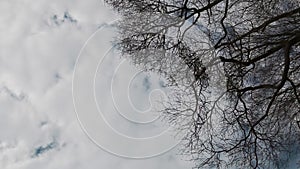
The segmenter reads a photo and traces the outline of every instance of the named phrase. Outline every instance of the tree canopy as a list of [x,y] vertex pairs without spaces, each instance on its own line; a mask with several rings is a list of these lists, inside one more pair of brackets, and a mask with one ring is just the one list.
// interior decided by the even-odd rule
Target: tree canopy
[[198,167],[223,168],[234,166],[238,168],[284,168],[283,161],[288,160],[290,150],[299,150],[300,132],[300,0],[295,0],[104,0],[121,14],[122,18],[118,25],[120,31],[117,39],[119,48],[124,56],[130,58],[136,64],[142,66],[147,70],[159,72],[168,79],[168,86],[175,91],[170,102],[166,104],[164,111],[166,117],[173,123],[178,125],[180,129],[188,131],[185,140],[186,145],[185,152],[191,153]]

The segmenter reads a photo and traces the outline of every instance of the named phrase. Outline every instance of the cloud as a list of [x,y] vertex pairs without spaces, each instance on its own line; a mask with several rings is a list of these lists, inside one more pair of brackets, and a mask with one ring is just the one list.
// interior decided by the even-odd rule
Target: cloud
[[81,48],[89,36],[101,26],[117,17],[98,0],[89,0],[85,1],[75,0],[55,0],[51,1],[41,0],[37,1],[31,0],[22,1],[18,0],[0,1],[0,86],[0,168],[7,169],[23,169],[48,168],[79,169],[86,168],[129,169],[142,168],[146,169],[163,168],[191,168],[191,164],[180,159],[175,150],[156,158],[141,160],[132,160],[116,157],[102,150],[90,141],[81,128],[76,118],[72,101],[72,75],[77,56]]

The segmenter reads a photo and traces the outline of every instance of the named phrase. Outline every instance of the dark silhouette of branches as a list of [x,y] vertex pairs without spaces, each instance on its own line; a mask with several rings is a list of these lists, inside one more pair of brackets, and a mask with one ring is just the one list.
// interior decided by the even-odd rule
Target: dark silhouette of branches
[[300,130],[300,2],[295,0],[156,0],[105,0],[122,15],[122,19],[119,23],[120,33],[117,40],[121,51],[125,57],[129,57],[136,64],[142,66],[148,70],[159,72],[169,80],[169,86],[175,91],[164,111],[166,117],[173,123],[178,125],[180,129],[188,131],[185,139],[186,153],[191,153],[198,167],[219,168],[226,168],[232,166],[239,168],[285,168],[284,163],[289,157],[291,150],[299,150]]

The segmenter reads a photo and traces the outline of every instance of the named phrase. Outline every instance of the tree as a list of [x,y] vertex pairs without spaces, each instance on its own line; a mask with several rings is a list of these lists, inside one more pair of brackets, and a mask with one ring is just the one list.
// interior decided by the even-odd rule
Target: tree
[[185,137],[186,153],[191,153],[198,167],[224,168],[232,166],[239,168],[283,168],[283,161],[287,160],[291,150],[299,150],[300,129],[300,0],[135,0],[105,0],[109,4],[121,14],[122,19],[118,24],[120,31],[117,41],[123,55],[130,58],[136,65],[143,66],[146,70],[159,72],[167,78],[169,87],[175,91],[171,101],[167,104],[164,113],[170,122],[178,125],[180,129],[189,131]]

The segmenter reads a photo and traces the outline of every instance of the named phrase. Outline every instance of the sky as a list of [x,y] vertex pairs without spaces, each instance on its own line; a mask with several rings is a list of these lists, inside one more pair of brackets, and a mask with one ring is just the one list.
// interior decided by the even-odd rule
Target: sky
[[[48,169],[58,168],[65,169],[99,168],[112,169],[153,169],[162,168],[183,169],[192,168],[193,164],[185,160],[183,156],[178,155],[178,147],[161,155],[145,159],[134,159],[117,156],[105,150],[95,143],[85,128],[81,115],[85,117],[93,108],[83,107],[85,111],[82,115],[74,102],[74,81],[73,77],[77,77],[76,70],[83,72],[82,78],[94,77],[94,83],[89,82],[79,79],[82,85],[95,85],[94,91],[88,86],[77,85],[81,91],[94,92],[97,104],[102,110],[107,122],[114,127],[114,129],[127,136],[143,138],[160,133],[164,129],[157,127],[161,124],[154,123],[148,126],[131,122],[135,120],[141,121],[144,117],[131,115],[131,111],[146,112],[150,106],[148,94],[156,98],[155,90],[163,88],[163,81],[158,77],[137,71],[127,62],[123,62],[113,50],[109,51],[103,62],[99,62],[110,45],[111,38],[102,28],[109,30],[111,23],[118,18],[111,9],[107,7],[99,0],[50,0],[1,0],[0,5],[0,138],[0,169],[35,169],[39,168]],[[114,147],[123,144],[120,140],[114,139],[100,129],[96,131],[101,139],[105,138]],[[98,66],[93,75],[85,71],[94,66]],[[138,149],[150,151],[155,148],[145,146]],[[83,96],[76,95],[77,89],[75,89],[75,96],[79,96],[80,100],[89,100]],[[124,149],[125,153],[134,149],[129,146]],[[130,81],[124,81],[124,77],[129,77]],[[129,96],[132,102],[126,102]],[[131,110],[132,106],[140,110]],[[120,116],[120,112],[129,119]],[[123,84],[128,86],[126,91]]]

